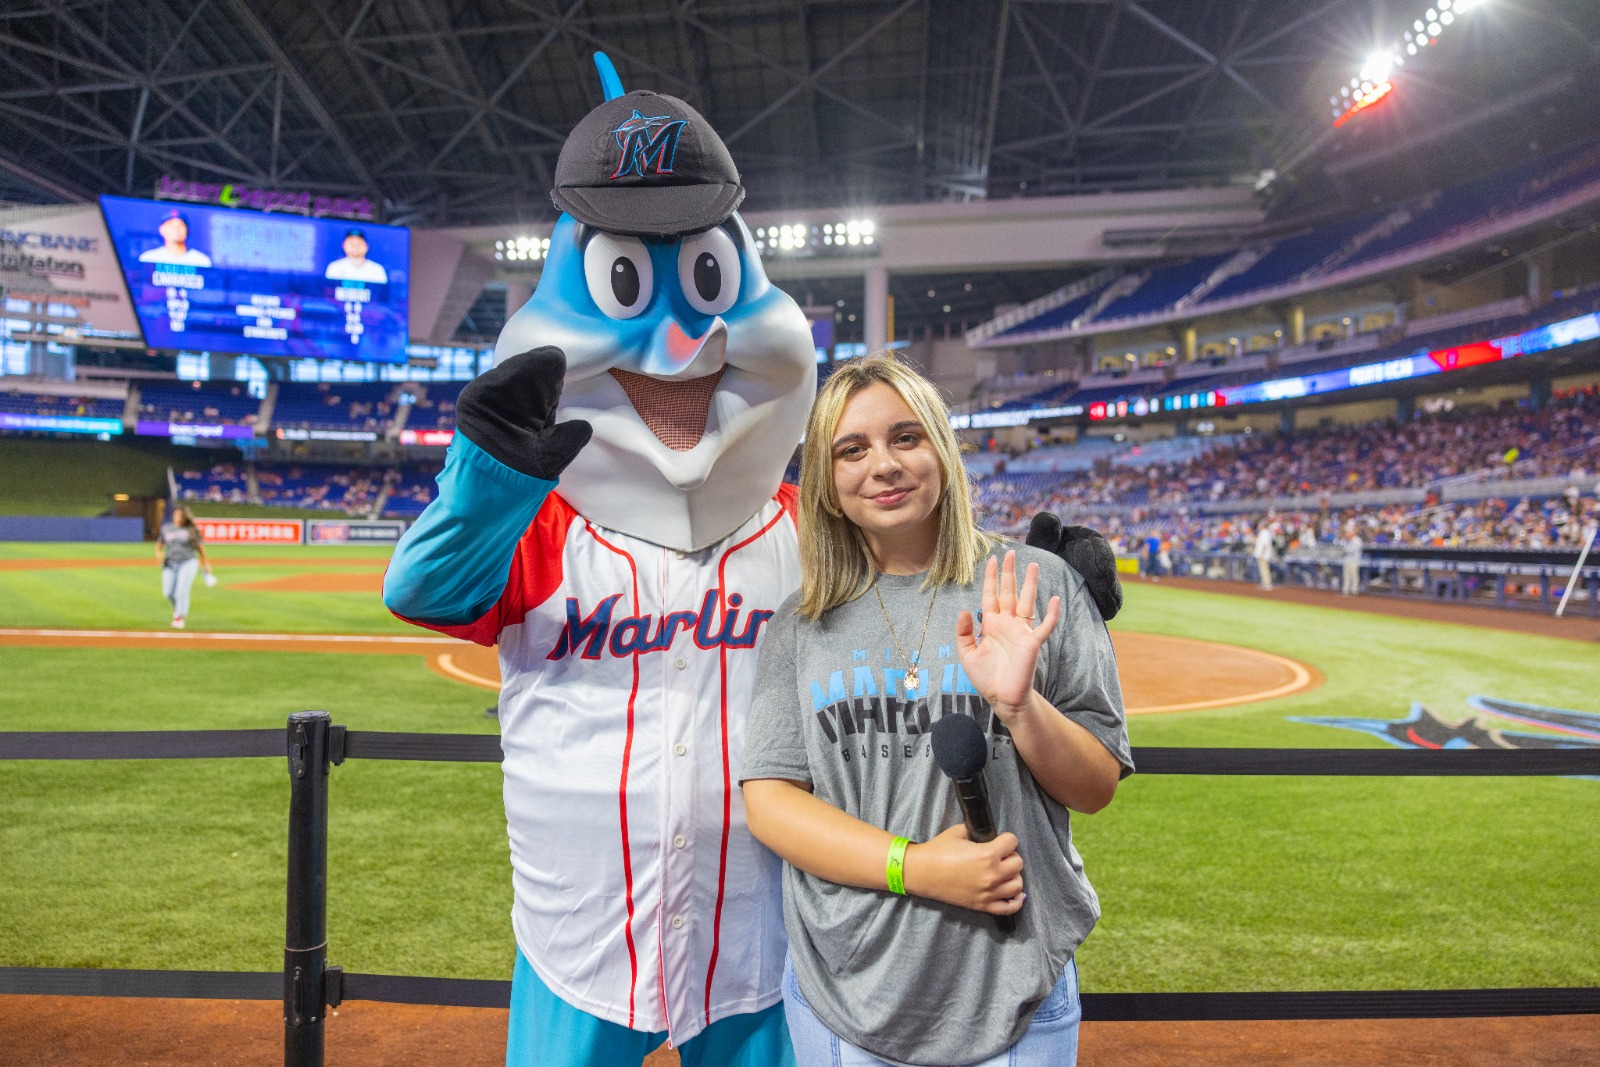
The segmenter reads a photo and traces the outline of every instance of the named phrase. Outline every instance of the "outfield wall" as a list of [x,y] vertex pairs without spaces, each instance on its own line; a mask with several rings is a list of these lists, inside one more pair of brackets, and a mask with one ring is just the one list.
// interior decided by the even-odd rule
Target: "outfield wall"
[[139,517],[101,517],[81,518],[50,516],[0,516],[0,541],[35,542],[142,542],[144,538],[144,520]]

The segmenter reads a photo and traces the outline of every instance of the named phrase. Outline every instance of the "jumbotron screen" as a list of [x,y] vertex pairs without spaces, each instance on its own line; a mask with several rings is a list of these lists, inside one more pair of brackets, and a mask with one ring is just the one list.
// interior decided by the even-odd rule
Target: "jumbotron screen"
[[409,233],[405,228],[102,195],[100,204],[146,340],[150,347],[303,358],[405,362],[408,333]]

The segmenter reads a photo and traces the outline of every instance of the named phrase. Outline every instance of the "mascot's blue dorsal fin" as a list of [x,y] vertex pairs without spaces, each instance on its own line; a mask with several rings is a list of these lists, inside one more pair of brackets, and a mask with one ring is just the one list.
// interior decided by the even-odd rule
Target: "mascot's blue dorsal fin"
[[605,101],[618,98],[625,94],[621,81],[612,62],[604,52],[595,52],[593,58],[600,77]]

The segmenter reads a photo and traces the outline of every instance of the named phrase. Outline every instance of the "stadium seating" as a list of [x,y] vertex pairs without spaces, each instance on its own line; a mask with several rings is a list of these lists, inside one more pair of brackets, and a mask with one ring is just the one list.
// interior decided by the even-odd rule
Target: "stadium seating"
[[1096,322],[1135,317],[1168,308],[1200,286],[1214,270],[1232,257],[1232,253],[1197,258],[1157,268],[1133,292],[1112,301],[1094,317]]
[[397,407],[393,399],[395,387],[392,383],[284,383],[280,385],[272,417],[273,427],[312,430],[372,432],[381,436],[392,424]]
[[402,467],[394,482],[383,512],[384,517],[415,519],[432,500],[436,491],[435,480],[441,468],[437,463]]
[[88,417],[121,419],[126,402],[118,399],[97,397],[78,397],[22,392],[16,393],[0,391],[0,412],[11,414],[64,417]]
[[174,470],[173,475],[177,488],[178,500],[186,502],[243,504],[249,502],[247,476],[242,464],[227,463],[215,465],[205,470],[192,469]]
[[140,387],[140,418],[152,421],[220,425],[255,425],[262,401],[249,394],[244,383],[201,384],[195,383],[148,384]]
[[258,465],[256,473],[261,503],[266,505],[339,511],[351,514],[364,513],[375,504],[385,480],[387,472],[382,468],[355,468],[338,466]]
[[[1404,261],[1438,254],[1537,220],[1541,211],[1547,214],[1561,209],[1564,198],[1581,193],[1591,197],[1600,186],[1600,143],[1588,142],[1504,170],[1493,175],[1329,225],[1254,246],[1260,259],[1237,274],[1226,278],[1192,304],[1180,304],[1232,254],[1202,256],[1155,268],[1136,289],[1109,302],[1091,317],[1097,327],[1125,320],[1130,326],[1151,316],[1202,315],[1212,308],[1249,298],[1265,300],[1323,278],[1342,283],[1357,280],[1365,267],[1376,273]],[[988,339],[989,345],[1016,336],[1063,329],[1093,306],[1103,289],[1016,324]]]

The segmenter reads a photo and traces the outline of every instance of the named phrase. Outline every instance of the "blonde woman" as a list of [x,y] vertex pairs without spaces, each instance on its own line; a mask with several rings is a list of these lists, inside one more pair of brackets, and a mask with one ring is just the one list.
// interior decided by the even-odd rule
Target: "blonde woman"
[[[1081,577],[1048,552],[1005,545],[974,527],[966,478],[945,408],[932,384],[886,356],[841,367],[819,393],[803,445],[799,508],[802,585],[769,624],[747,736],[742,782],[750,829],[784,860],[785,917],[790,948],[782,995],[800,1066],[862,1064],[1071,1065],[1076,1055],[1079,1009],[1073,953],[1099,917],[1099,904],[1072,843],[1068,809],[1093,813],[1111,801],[1119,779],[1132,771],[1113,653],[1102,618]],[[984,728],[990,752],[985,778],[1000,835],[985,844],[969,841],[952,786],[930,755],[930,724],[951,714],[969,714]],[[992,917],[1015,915],[1009,934]]]

